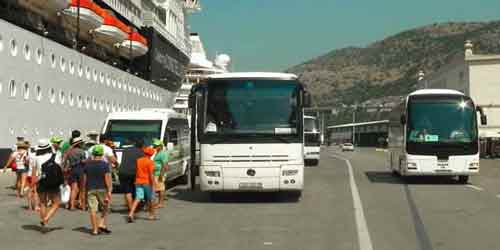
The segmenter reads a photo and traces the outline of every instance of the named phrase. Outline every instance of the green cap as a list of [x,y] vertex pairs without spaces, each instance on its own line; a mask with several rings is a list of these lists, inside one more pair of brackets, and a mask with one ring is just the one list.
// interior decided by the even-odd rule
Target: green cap
[[61,143],[64,139],[60,136],[54,136],[50,138],[50,143],[53,144],[57,144]]
[[104,147],[101,145],[95,145],[92,150],[92,155],[95,156],[102,156],[104,153]]
[[162,141],[158,139],[154,139],[152,143],[152,145],[155,147],[164,145],[163,144],[163,142]]

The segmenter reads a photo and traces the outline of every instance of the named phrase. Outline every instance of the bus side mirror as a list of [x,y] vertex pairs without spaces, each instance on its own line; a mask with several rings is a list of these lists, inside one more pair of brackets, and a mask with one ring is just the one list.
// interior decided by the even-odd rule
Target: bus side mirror
[[403,113],[400,117],[400,123],[403,125],[405,125],[407,121],[406,118],[406,117]]
[[305,92],[304,95],[304,107],[311,107],[311,96],[309,92]]
[[483,114],[480,116],[481,121],[481,125],[487,125],[487,116]]

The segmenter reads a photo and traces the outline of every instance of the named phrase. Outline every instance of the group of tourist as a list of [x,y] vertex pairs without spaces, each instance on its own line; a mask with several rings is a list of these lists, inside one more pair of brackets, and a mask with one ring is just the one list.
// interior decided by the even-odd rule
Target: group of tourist
[[[168,154],[164,147],[163,141],[157,139],[152,141],[152,145],[144,146],[142,141],[138,140],[134,147],[125,149],[119,165],[113,143],[107,136],[92,132],[87,134],[88,139],[84,141],[79,130],[74,130],[68,140],[58,136],[39,140],[36,148],[32,149],[30,143],[19,136],[16,149],[11,155],[2,171],[10,169],[16,173],[15,191],[18,198],[26,197],[28,210],[39,211],[40,219],[40,225],[44,228],[64,202],[66,208],[70,210],[80,209],[90,211],[91,235],[107,234],[111,233],[105,221],[111,205],[113,187],[112,182],[113,174],[117,172],[121,190],[124,194],[126,206],[129,212],[126,220],[130,223],[134,222],[136,212],[141,204],[149,213],[148,219],[157,220],[155,209],[163,207],[165,191],[165,177],[168,170]],[[69,199],[65,200],[69,193]],[[96,215],[100,211],[100,216]]]

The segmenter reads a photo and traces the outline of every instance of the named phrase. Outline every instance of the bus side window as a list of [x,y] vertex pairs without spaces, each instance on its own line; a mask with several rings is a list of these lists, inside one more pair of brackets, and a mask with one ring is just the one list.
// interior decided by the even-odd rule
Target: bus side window
[[168,131],[168,140],[169,138],[168,142],[170,142],[174,144],[174,146],[177,146],[178,144],[178,135],[177,130],[173,129]]

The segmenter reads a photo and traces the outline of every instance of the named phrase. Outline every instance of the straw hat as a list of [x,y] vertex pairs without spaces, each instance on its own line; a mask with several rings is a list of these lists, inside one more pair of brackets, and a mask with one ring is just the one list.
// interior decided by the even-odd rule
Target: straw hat
[[37,150],[40,150],[49,149],[51,146],[49,142],[49,140],[45,139],[41,139],[38,141]]
[[84,142],[84,140],[80,137],[76,137],[72,139],[72,141],[71,145],[76,145]]

